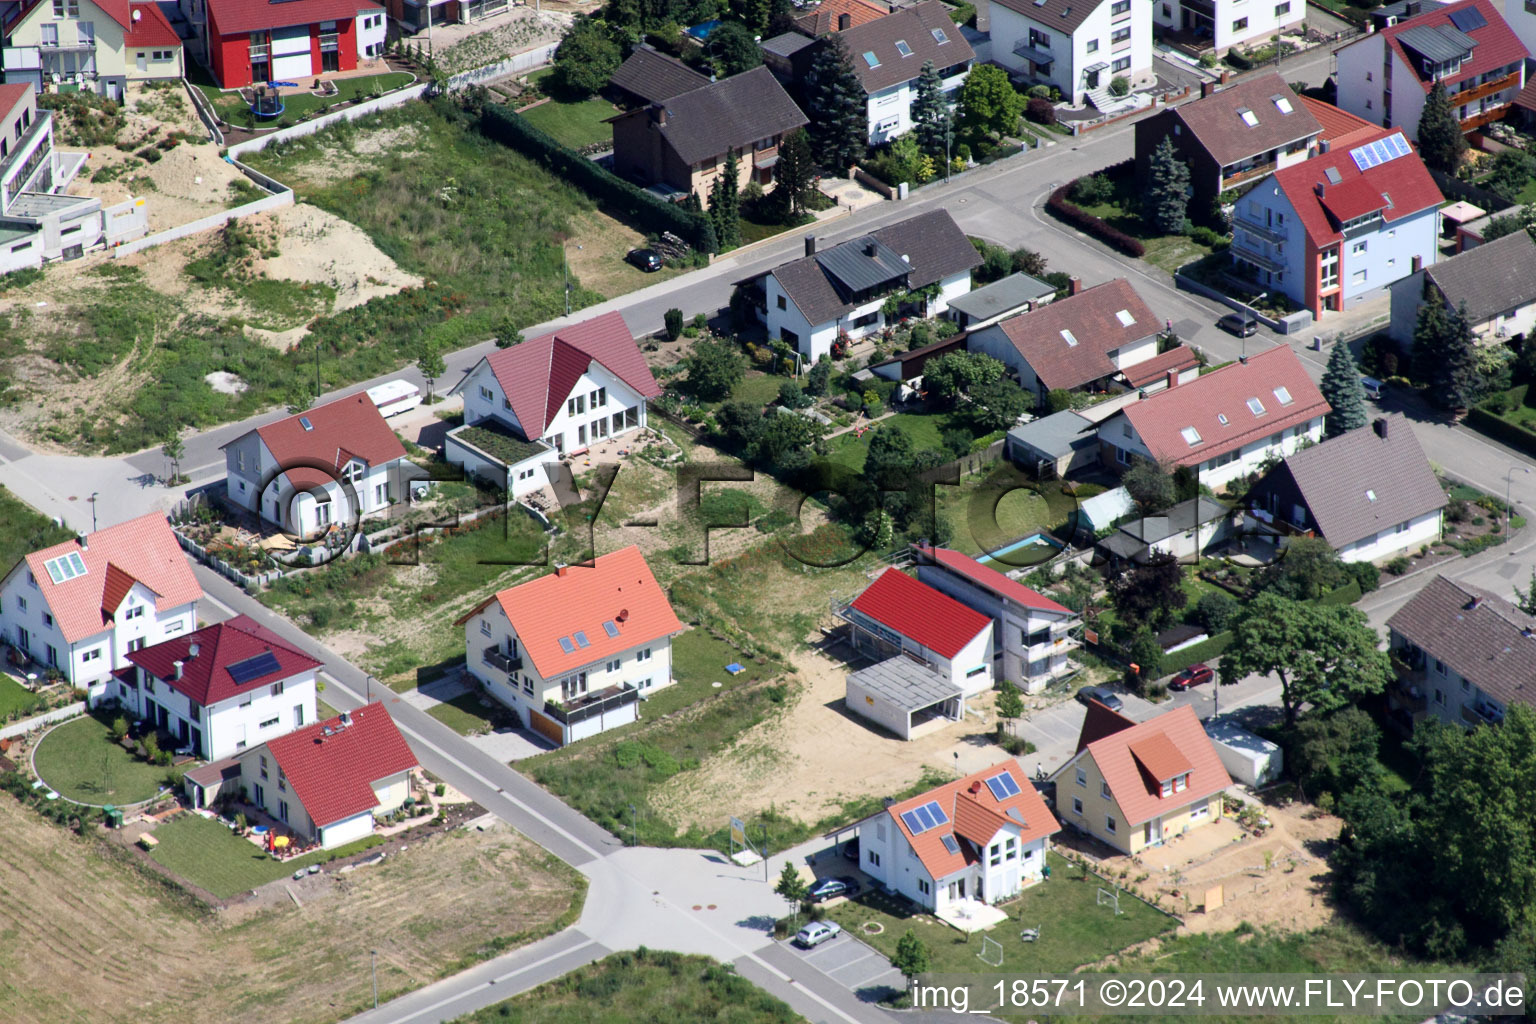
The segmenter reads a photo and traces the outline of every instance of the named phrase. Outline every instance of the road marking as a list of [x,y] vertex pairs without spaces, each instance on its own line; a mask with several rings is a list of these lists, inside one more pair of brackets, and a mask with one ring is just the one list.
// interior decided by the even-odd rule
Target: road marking
[[[806,986],[798,983],[791,977],[765,961],[755,953],[749,952],[742,958],[750,960],[779,980],[795,985],[797,991],[804,994],[849,1024],[863,1024],[860,1020],[849,1015],[837,1006]],[[823,972],[818,972],[833,980]]]
[[[587,947],[597,945],[596,940],[585,936],[585,941],[568,949],[553,954],[448,997],[421,1009],[415,1011],[408,1016],[391,1018],[392,1024],[402,1024],[435,1012],[476,992],[489,988],[556,960],[566,957]],[[508,998],[520,993],[514,992],[508,994]],[[409,994],[400,998],[409,998]]]

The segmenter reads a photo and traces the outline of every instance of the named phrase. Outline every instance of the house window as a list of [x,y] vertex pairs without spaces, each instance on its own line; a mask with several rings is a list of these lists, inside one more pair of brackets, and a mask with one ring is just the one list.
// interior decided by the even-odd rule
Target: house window
[[53,0],[52,6],[54,18],[79,18],[79,7],[78,0]]
[[1126,57],[1113,62],[1112,69],[1113,74],[1129,70],[1131,62],[1130,58]]
[[279,791],[286,792],[286,778],[284,773],[279,766],[278,775],[278,787]]
[[277,725],[279,721],[279,717],[274,717],[259,723],[259,729],[267,729]]
[[1166,780],[1161,783],[1160,795],[1164,797],[1172,795],[1174,788],[1174,784],[1172,780]]
[[1081,798],[1075,797],[1073,799],[1073,813],[1080,816],[1083,814],[1083,803]]
[[1076,781],[1078,786],[1086,787],[1087,776],[1085,769],[1079,766],[1076,770]]
[[1112,5],[1111,12],[1112,17],[1116,17],[1130,12],[1130,0],[1118,0]]
[[275,697],[282,694],[284,690],[285,681],[279,680],[271,686],[271,696]]
[[1122,43],[1128,42],[1132,31],[1128,28],[1115,31],[1112,36],[1112,46],[1117,46]]
[[531,676],[525,674],[523,677],[523,689],[525,694],[531,695],[534,691],[534,685]]
[[607,661],[606,670],[609,672],[616,672],[620,670],[621,666],[621,660],[617,659]]
[[486,401],[493,401],[493,394],[490,388],[482,386],[479,389],[480,397]]
[[868,851],[868,862],[872,865],[878,867],[881,862],[879,853],[871,850],[872,851]]
[[1004,842],[1005,859],[1012,860],[1017,857],[1017,838],[1009,838]]
[[25,611],[27,607],[26,599],[21,596],[16,597],[19,610]]
[[1337,287],[1339,283],[1339,248],[1332,248],[1323,254],[1320,259],[1320,265],[1321,289],[1327,289]]
[[1117,824],[1114,816],[1106,816],[1106,830],[1113,835],[1117,830]]
[[1248,27],[1248,18],[1245,17],[1234,20],[1232,24],[1232,31],[1236,32],[1245,31]]
[[101,648],[96,648],[84,653],[82,657],[82,662],[88,662],[98,660],[101,656]]
[[263,780],[268,778],[268,765],[266,755],[261,755],[259,759],[260,763],[260,776]]
[[1174,778],[1174,788],[1175,792],[1181,792],[1187,789],[1188,785],[1188,774],[1184,773]]
[[787,308],[787,304],[785,296],[780,295],[776,297],[777,309],[786,310]]
[[1291,6],[1289,0],[1286,2],[1276,5],[1275,10],[1276,17],[1282,17],[1290,12]]
[[1368,240],[1361,240],[1353,243],[1351,247],[1351,255],[1359,255],[1365,253],[1368,247]]
[[482,619],[480,622],[480,631],[484,636],[492,636],[492,631],[488,620]]
[[130,607],[125,614],[125,619],[129,620],[141,617],[144,613],[145,607],[141,605]]
[[926,895],[931,895],[932,889],[930,881],[919,879],[917,884],[920,892]]
[[1365,283],[1367,278],[1367,271],[1363,269],[1353,272],[1352,277],[1352,284],[1356,284],[1356,285]]
[[45,626],[51,628],[54,624],[54,620],[51,614],[44,612],[43,615],[43,622]]
[[637,652],[636,657],[636,662],[648,660],[652,657],[652,648],[646,648]]
[[1110,798],[1110,790],[1106,781],[1101,780],[1101,796],[1107,799]]
[[52,645],[46,645],[46,657],[47,665],[51,667],[58,667],[58,660],[56,648]]
[[979,666],[969,670],[966,674],[966,678],[972,678],[982,674],[986,671],[986,666]]
[[1443,691],[1437,688],[1435,691],[1435,703],[1438,705],[1443,707],[1446,703]]
[[1051,37],[1047,34],[1032,28],[1029,31],[1029,43],[1032,48],[1049,49],[1051,45]]
[[282,821],[286,823],[288,820],[288,806],[286,801],[279,801],[279,816]]
[[563,678],[560,683],[562,698],[568,700],[586,693],[587,689],[587,672],[579,672]]
[[1099,39],[1092,39],[1087,41],[1085,52],[1090,54],[1098,52],[1099,47]]
[[1001,848],[995,845],[990,849],[989,865],[993,867],[1000,866],[1002,859]]

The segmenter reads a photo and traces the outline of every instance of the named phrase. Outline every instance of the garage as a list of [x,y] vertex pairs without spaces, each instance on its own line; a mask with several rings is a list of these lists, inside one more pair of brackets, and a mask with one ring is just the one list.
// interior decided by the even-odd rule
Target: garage
[[957,686],[908,657],[899,655],[848,674],[846,686],[846,704],[850,711],[886,729],[904,740],[912,740],[949,722],[961,720],[965,711],[962,692]]

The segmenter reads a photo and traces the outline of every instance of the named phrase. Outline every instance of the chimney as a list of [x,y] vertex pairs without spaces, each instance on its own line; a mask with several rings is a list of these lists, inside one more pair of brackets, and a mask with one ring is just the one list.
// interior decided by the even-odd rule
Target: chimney
[[198,655],[201,647],[197,641],[193,641],[189,645],[187,656],[187,660],[195,659]]
[[1408,0],[1404,7],[1404,18],[1411,18],[1421,13],[1421,5],[1420,0]]
[[1319,138],[1318,143],[1318,151],[1319,155],[1328,153],[1331,149],[1331,141],[1327,139]]
[[557,577],[565,577],[568,573],[568,566],[562,563],[557,563],[556,568],[556,573]]
[[1372,425],[1376,435],[1385,441],[1388,437],[1388,421],[1383,417],[1374,420]]
[[864,249],[865,256],[874,257],[877,250],[877,245],[875,241],[871,240],[865,244]]
[[339,716],[340,725],[344,728],[350,726],[352,723],[352,717],[349,712],[343,711]]
[[184,663],[182,660],[175,660],[173,663],[173,671],[172,678],[177,680],[182,679]]
[[1074,276],[1069,279],[1068,296],[1074,296],[1080,293],[1082,289],[1082,283],[1079,277]]
[[812,234],[808,234],[804,236],[804,252],[805,256],[813,256],[816,252],[816,237]]
[[1179,379],[1179,369],[1169,369],[1166,373],[1166,383],[1167,389],[1171,390],[1177,386]]
[[1215,94],[1218,90],[1218,83],[1204,80],[1201,84],[1200,91],[1201,98],[1206,98]]
[[1412,256],[1411,265],[1411,272],[1416,274],[1423,270],[1423,257],[1419,255]]
[[1475,610],[1481,605],[1482,598],[1474,595],[1464,606],[1464,610],[1470,611]]
[[842,13],[838,15],[837,28],[838,31],[844,31],[851,27],[851,15],[847,13]]
[[667,126],[668,114],[666,107],[662,104],[653,104],[649,109],[648,113],[651,122],[659,127],[663,127]]
[[1223,71],[1220,76],[1220,84],[1225,85],[1229,83],[1232,77],[1232,73],[1229,71]]
[[85,533],[81,533],[77,535],[77,540],[80,546],[83,551],[88,551],[89,545],[88,543],[89,535]]
[[1315,192],[1319,198],[1324,198],[1326,194],[1326,182],[1321,181],[1316,183],[1315,188]]

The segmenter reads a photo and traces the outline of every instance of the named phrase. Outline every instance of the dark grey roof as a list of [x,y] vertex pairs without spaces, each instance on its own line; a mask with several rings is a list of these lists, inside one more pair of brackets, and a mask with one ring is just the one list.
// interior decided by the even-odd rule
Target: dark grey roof
[[1064,410],[1011,429],[1008,433],[1009,439],[1053,458],[1059,458],[1087,446],[1097,444],[1097,424],[1072,410]]
[[848,680],[884,698],[903,710],[916,711],[960,695],[962,691],[959,686],[903,655],[899,655],[849,674]]
[[760,67],[673,97],[666,101],[666,123],[658,129],[682,162],[692,165],[714,157],[721,157],[730,149],[740,150],[759,140],[772,137],[807,124],[808,120],[766,67]]
[[1504,237],[1468,250],[1426,269],[1426,273],[1453,308],[1465,303],[1469,320],[1475,325],[1496,316],[1536,302],[1536,242],[1527,231],[1516,231]]
[[1221,519],[1229,513],[1229,507],[1214,499],[1202,495],[1172,506],[1163,515],[1147,517],[1122,525],[1119,536],[1127,536],[1144,546],[1160,542],[1179,534],[1195,529],[1198,506],[1198,523],[1202,525]]
[[1023,305],[1054,294],[1056,287],[1023,273],[1016,273],[957,298],[949,303],[950,307],[976,319],[986,319],[1020,309]]
[[1385,427],[1387,438],[1379,436],[1376,424],[1353,430],[1290,456],[1274,472],[1289,472],[1323,537],[1336,549],[1446,506],[1447,499],[1408,421],[1399,414],[1391,414],[1376,421]]
[[778,56],[788,57],[816,44],[816,40],[798,32],[790,31],[764,41],[759,45],[764,52]]
[[[870,238],[879,243],[881,253],[889,252],[906,265],[908,288],[917,289],[978,265],[982,262],[974,247],[947,211],[935,210],[885,227],[820,253],[783,264],[771,272],[787,296],[813,326],[832,321],[855,307],[849,300],[850,290],[829,273],[824,257],[847,247],[856,259],[837,258],[832,263],[841,269],[846,261],[850,274],[858,260],[873,260],[859,255]],[[888,257],[881,255],[882,267]]]
[[[938,69],[973,60],[976,54],[938,0],[927,0],[914,6],[897,11],[876,20],[844,30],[840,33],[866,93],[872,94],[918,77],[923,63],[931,60]],[[934,34],[934,29],[940,30],[946,39],[942,44]],[[864,56],[872,53],[877,63],[872,67]],[[907,53],[904,57],[897,43],[905,43]]]
[[894,252],[873,235],[868,235],[842,243],[824,252],[815,253],[815,261],[847,292],[860,292],[879,287],[908,274],[910,268],[899,253]]
[[709,79],[681,62],[642,44],[620,66],[610,79],[611,84],[635,95],[650,103],[661,102],[709,84]]
[[1448,25],[1419,25],[1406,28],[1396,35],[1397,41],[1437,64],[1453,61],[1472,51],[1476,44],[1476,40],[1462,32]]
[[1527,630],[1536,630],[1536,621],[1503,599],[1479,587],[1437,576],[1386,622],[1389,628],[1442,662],[1490,696],[1506,705],[1515,702],[1536,705],[1536,637],[1526,635]]
[[996,0],[1000,5],[1025,17],[1037,24],[1070,35],[1106,0]]

